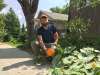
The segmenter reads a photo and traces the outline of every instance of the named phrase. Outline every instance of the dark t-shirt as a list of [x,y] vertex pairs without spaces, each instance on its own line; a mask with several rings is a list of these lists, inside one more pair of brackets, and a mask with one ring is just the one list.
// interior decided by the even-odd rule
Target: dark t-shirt
[[58,31],[57,30],[55,26],[53,25],[48,25],[48,27],[49,28],[45,29],[42,27],[41,27],[37,30],[37,34],[42,36],[43,42],[46,43],[54,43],[55,42],[54,37],[54,33]]

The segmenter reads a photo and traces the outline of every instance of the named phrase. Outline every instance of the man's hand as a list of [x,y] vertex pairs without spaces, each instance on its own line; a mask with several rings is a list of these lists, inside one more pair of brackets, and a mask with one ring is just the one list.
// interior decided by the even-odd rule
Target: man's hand
[[42,50],[47,51],[47,48],[45,47],[42,48],[44,49]]
[[54,44],[57,45],[57,41],[55,41]]
[[40,35],[38,35],[38,41],[41,47],[41,49],[42,47],[45,52],[47,49],[42,39],[42,36]]

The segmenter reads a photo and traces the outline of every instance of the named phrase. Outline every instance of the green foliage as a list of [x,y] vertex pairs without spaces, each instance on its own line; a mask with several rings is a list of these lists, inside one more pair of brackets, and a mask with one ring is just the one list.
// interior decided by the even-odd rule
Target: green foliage
[[90,6],[95,7],[98,5],[100,5],[100,0],[90,0]]
[[3,42],[10,42],[11,44],[11,42],[15,44],[17,43],[15,42],[19,39],[16,39],[19,37],[20,29],[20,24],[18,18],[15,13],[12,9],[11,7],[9,11],[4,17],[4,27],[1,29],[4,29],[5,32],[3,33],[2,31],[2,34],[6,33],[5,34],[3,38]]
[[[62,58],[62,57],[66,57],[67,56],[71,54],[69,53],[71,53],[77,48],[75,47],[70,47],[62,48],[62,47],[58,45],[57,50],[56,48],[57,54],[53,60],[52,63],[54,68],[56,66],[60,66],[61,64],[61,62],[60,62]],[[59,63],[58,64],[58,62],[59,62]]]
[[[3,14],[0,14],[0,41],[2,41],[5,34],[5,33],[4,26],[5,28],[4,16]],[[0,11],[5,7],[5,3],[4,5],[3,0],[0,0]]]
[[[23,24],[22,30],[21,28],[20,30],[20,24],[18,18],[12,8],[11,7],[9,11],[6,15],[0,14],[0,41],[7,42],[8,42],[15,45],[16,44],[21,43],[19,42],[23,42],[24,44],[26,37],[26,33],[25,29],[26,29]],[[2,10],[5,6],[5,4],[3,4],[3,0],[0,0],[0,10]]]
[[26,28],[23,23],[19,36],[19,40],[18,38],[19,42],[21,42],[25,43],[26,39],[27,31],[26,33]]
[[11,7],[9,11],[6,15],[5,24],[6,24],[5,29],[7,33],[7,34],[11,35],[16,38],[19,34],[20,30],[20,24],[18,18],[12,9]]
[[21,31],[24,35],[26,31],[26,28],[24,24],[23,23],[21,30]]
[[68,29],[69,29],[71,33],[77,33],[81,35],[81,33],[86,32],[88,28],[89,24],[89,22],[85,22],[82,18],[76,18],[76,19],[69,21],[66,25]]
[[25,43],[26,36],[26,32],[25,29],[27,29],[23,26],[24,27],[20,28],[20,24],[18,18],[15,13],[12,9],[11,7],[9,11],[6,15],[0,15],[0,39],[4,42],[8,42],[14,45],[17,45],[19,43]]
[[4,17],[5,19],[4,15],[0,14],[0,41],[2,41],[4,36],[5,36],[6,33],[5,32],[4,26],[5,27]]
[[52,70],[52,75],[63,75],[63,71],[59,68],[54,68],[53,72]]
[[100,67],[96,67],[96,69],[94,71],[94,75],[100,75]]
[[[84,43],[82,45],[82,43],[84,40],[82,34],[87,32],[89,25],[90,27],[89,21],[87,21],[87,22],[80,18],[76,18],[75,20],[72,20],[66,23],[66,27],[69,31],[70,32],[65,32],[66,34],[64,38],[60,38],[59,44],[60,43],[62,47],[71,46],[76,46],[78,48],[79,46],[79,50],[81,46],[82,47]],[[74,35],[74,36],[73,37],[73,35]],[[77,39],[77,40],[76,41],[76,39]],[[66,44],[65,45],[65,43],[66,43]],[[81,44],[80,45],[80,43],[81,43]]]
[[68,14],[69,10],[69,5],[67,5],[69,4],[65,5],[62,7],[61,8],[56,6],[57,7],[50,8],[51,11],[56,13],[67,14]]
[[86,5],[86,0],[71,0],[70,3],[70,5],[71,7],[80,8]]
[[[66,33],[65,37],[64,38],[60,38],[60,42],[59,42],[61,45],[61,47],[58,47],[57,50],[57,54],[54,58],[52,64],[53,62],[53,67],[51,69],[51,75],[59,75],[61,72],[61,75],[100,75],[100,50],[98,50],[100,47],[99,48],[100,42],[100,38],[96,39],[90,38],[83,38],[82,34],[87,32],[88,28],[89,25],[90,27],[89,21],[84,21],[84,20],[80,18],[76,18],[76,19],[69,21],[66,25],[67,27],[70,31],[70,33]],[[86,0],[71,0],[73,6],[78,7],[76,8],[80,8],[84,6],[85,4],[86,6]],[[97,0],[92,0],[89,2],[95,5],[99,4]]]
[[3,0],[0,0],[0,11],[5,7],[5,3],[4,5]]
[[6,34],[3,38],[3,42],[7,42],[11,40],[13,37],[12,35],[8,34]]
[[15,44],[17,44],[17,40],[13,38],[10,40],[10,43]]
[[[55,61],[56,62],[53,68],[52,69],[51,73],[53,73],[50,75],[60,75],[58,74],[65,75],[99,75],[100,71],[100,54],[99,56],[100,52],[99,50],[95,50],[94,48],[90,48],[90,47],[80,49],[80,51],[77,51],[77,49],[73,47],[68,47],[70,48],[65,47],[68,49],[64,49],[63,55],[60,59],[58,63]],[[66,50],[67,50],[70,49],[71,51],[69,55],[69,51],[67,54]],[[54,60],[58,60],[60,58],[58,57],[58,58],[55,56]],[[58,55],[59,55],[58,53],[57,57]]]
[[100,5],[100,0],[70,0],[70,5],[71,7],[80,8],[85,7],[87,5],[94,7],[96,7],[99,3]]

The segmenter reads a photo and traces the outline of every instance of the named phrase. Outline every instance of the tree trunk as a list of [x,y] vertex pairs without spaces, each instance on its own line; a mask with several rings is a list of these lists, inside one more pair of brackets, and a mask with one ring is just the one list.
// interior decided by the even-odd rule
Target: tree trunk
[[[70,0],[69,15],[69,19],[68,20],[74,19],[78,17],[79,17],[80,12],[79,11],[82,7],[86,6],[86,1],[88,0]],[[77,7],[77,5],[78,5],[78,6]]]
[[34,27],[34,17],[36,13],[38,6],[39,0],[17,0],[20,4],[22,8],[26,21],[27,27],[28,39],[29,44],[30,46],[31,42],[35,36]]
[[27,27],[28,39],[29,42],[31,42],[35,36],[34,27],[34,20],[33,22],[34,18],[30,16],[31,17],[26,17]]

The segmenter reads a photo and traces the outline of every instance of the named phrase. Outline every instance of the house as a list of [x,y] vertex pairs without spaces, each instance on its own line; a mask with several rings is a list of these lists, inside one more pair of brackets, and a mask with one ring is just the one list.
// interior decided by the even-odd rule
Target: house
[[45,14],[46,15],[48,16],[49,22],[50,24],[54,24],[58,31],[60,32],[64,32],[66,29],[65,22],[68,21],[68,15],[57,13],[50,12],[44,11],[40,11],[37,17],[38,18],[34,20],[35,24],[35,27],[36,29],[41,26],[40,22],[39,21],[40,16]]

